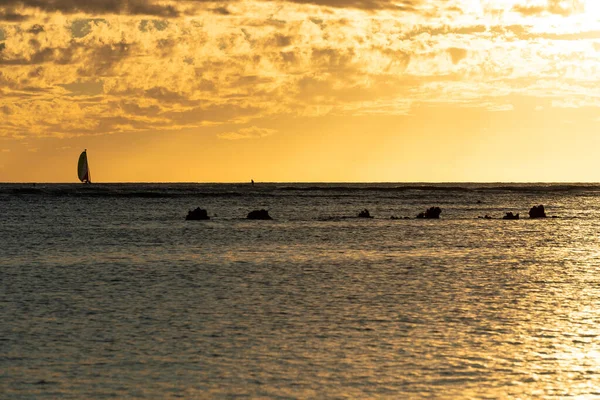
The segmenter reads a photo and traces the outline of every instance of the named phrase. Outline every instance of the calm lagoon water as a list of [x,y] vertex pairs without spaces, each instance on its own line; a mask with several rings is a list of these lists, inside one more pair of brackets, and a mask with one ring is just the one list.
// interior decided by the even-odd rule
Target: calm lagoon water
[[[41,398],[101,399],[105,398],[531,398],[600,397],[600,185],[408,184],[135,184],[53,185],[1,184],[0,191],[0,390],[2,399]],[[432,205],[443,208],[441,220],[415,220],[414,216]],[[211,221],[184,221],[187,211],[198,206],[208,209]],[[526,218],[530,206],[544,204],[549,215],[560,217],[538,220]],[[267,207],[274,221],[246,221],[248,211]],[[499,218],[509,211],[522,214],[519,221],[477,219],[486,214]],[[366,207],[374,219],[353,218]],[[412,219],[390,220],[391,215]]]

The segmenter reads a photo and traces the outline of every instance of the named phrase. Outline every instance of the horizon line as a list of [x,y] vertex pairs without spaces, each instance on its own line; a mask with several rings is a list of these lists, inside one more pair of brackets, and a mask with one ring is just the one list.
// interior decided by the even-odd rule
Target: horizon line
[[[600,181],[254,181],[254,185],[269,184],[403,184],[401,185],[410,184],[554,184],[600,184]],[[241,184],[252,185],[251,181],[156,181],[102,181],[98,182],[92,182],[90,185],[101,184]],[[37,181],[23,181],[19,182],[15,181],[13,182],[0,182],[0,185],[11,184],[61,184],[88,185],[82,182],[66,181],[49,181],[45,182]]]

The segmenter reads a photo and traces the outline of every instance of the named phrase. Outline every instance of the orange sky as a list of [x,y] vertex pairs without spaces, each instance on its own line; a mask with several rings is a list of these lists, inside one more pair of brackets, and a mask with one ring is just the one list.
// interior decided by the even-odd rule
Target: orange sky
[[76,182],[77,155],[86,147],[95,182],[152,181],[159,182],[332,181],[600,181],[600,84],[600,0],[411,0],[184,1],[180,0],[150,1],[7,0],[0,3],[0,182]]

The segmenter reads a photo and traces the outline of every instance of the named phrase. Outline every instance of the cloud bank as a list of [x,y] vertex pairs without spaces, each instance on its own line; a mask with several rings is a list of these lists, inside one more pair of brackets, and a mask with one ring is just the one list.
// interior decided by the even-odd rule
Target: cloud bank
[[[600,7],[595,1],[510,1],[424,0],[402,1],[372,0],[257,1],[150,1],[0,0],[0,107],[0,137],[51,136],[58,137],[156,130],[195,129],[220,124],[247,124],[271,116],[384,115],[409,114],[412,107],[429,104],[447,104],[510,111],[506,98],[513,95],[535,97],[559,104],[599,105],[596,87],[600,58]],[[266,132],[252,127],[247,131],[237,129],[221,136],[224,140],[259,137]]]

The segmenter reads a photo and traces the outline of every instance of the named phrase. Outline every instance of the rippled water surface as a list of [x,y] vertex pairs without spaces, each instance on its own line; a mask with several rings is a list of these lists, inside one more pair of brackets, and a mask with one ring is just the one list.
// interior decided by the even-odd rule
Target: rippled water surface
[[[600,397],[600,185],[460,185],[341,184],[183,185],[109,185],[0,185],[0,391],[3,398],[468,398]],[[416,220],[414,216],[434,204],[443,208],[441,220]],[[207,208],[211,221],[184,221],[187,210],[197,207]],[[544,204],[549,215],[560,217],[538,220],[526,218],[530,206]],[[274,221],[246,221],[248,211],[266,207]],[[508,211],[522,214],[519,221],[498,219]],[[353,218],[366,207],[374,219]],[[497,218],[490,221],[476,218],[486,214]],[[390,220],[390,215],[412,218]]]

